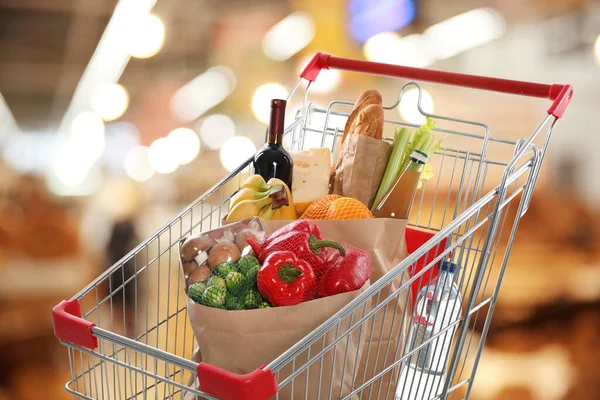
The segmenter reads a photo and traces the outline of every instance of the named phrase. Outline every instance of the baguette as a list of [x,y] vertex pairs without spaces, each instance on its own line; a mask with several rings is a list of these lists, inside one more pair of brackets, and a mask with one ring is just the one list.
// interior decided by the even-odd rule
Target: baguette
[[[356,101],[354,108],[352,112],[349,116],[347,121],[345,125],[344,131],[341,142],[342,146],[348,134],[355,131],[356,120],[361,112],[366,108],[371,105],[378,105],[380,108],[382,105],[382,97],[380,93],[376,90],[369,90],[362,93],[361,94]],[[364,120],[364,114],[363,117]]]
[[333,186],[335,172],[341,165],[343,158],[343,145],[347,135],[355,133],[375,138],[381,140],[383,135],[384,115],[384,111],[382,107],[382,98],[379,92],[375,90],[369,90],[362,93],[356,101],[355,106],[346,123],[340,146],[340,150],[336,161],[332,167],[330,179],[331,185]]

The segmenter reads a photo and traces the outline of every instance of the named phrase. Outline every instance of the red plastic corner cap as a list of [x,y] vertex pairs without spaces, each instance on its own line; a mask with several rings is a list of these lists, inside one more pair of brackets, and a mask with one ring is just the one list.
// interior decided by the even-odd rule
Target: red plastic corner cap
[[300,77],[308,80],[314,82],[320,72],[322,68],[329,69],[329,62],[330,55],[318,52],[314,56],[305,68],[300,75]]
[[550,100],[554,100],[552,104],[547,111],[549,115],[550,114],[557,118],[562,118],[563,115],[573,96],[573,87],[570,85],[561,85],[555,84],[551,86],[549,96]]
[[242,375],[236,374],[203,362],[201,362],[197,368],[200,390],[223,400],[266,400],[276,395],[277,391],[277,384],[275,376],[270,370],[264,370],[260,368],[248,374]]
[[53,308],[52,312],[54,329],[54,333],[56,337],[64,341],[73,343],[87,348],[94,349],[98,347],[98,342],[96,337],[92,333],[92,327],[96,325],[82,318],[81,308],[78,300],[70,300],[66,299]]

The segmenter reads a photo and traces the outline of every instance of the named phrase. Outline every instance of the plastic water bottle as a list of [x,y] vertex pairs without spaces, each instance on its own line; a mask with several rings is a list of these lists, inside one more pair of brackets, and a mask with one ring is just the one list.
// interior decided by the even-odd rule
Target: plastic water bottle
[[[443,333],[439,333],[458,319],[462,312],[462,299],[455,281],[456,264],[449,261],[442,261],[439,267],[439,274],[433,280],[431,284],[421,289],[417,296],[406,348],[407,353],[429,341],[428,343],[415,352],[403,363],[396,391],[396,400],[406,400],[429,399],[440,395],[445,382],[448,357],[451,349],[453,337],[456,331],[458,324],[448,329]],[[430,339],[439,334],[435,339]]]

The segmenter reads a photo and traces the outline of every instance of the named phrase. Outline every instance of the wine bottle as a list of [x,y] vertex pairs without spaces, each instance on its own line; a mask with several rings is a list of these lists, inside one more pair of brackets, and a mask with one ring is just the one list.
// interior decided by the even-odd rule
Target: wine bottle
[[254,165],[255,173],[260,175],[267,181],[272,178],[278,178],[287,184],[290,190],[292,189],[292,180],[293,162],[289,153],[283,148],[282,144],[284,127],[286,100],[274,99],[271,102],[271,111],[267,142],[255,155],[254,160]]

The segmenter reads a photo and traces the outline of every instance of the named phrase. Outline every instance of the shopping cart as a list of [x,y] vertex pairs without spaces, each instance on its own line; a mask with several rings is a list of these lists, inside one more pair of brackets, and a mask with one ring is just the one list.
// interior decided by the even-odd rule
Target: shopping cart
[[[387,305],[406,301],[405,308],[410,309],[410,296],[406,295],[417,281],[419,287],[429,283],[432,271],[440,260],[450,258],[460,266],[457,283],[463,299],[462,311],[447,329],[456,329],[452,350],[447,360],[447,374],[431,398],[469,398],[505,269],[520,219],[527,211],[553,129],[570,101],[573,91],[571,85],[547,85],[443,72],[340,58],[319,53],[308,64],[288,99],[307,81],[301,107],[285,131],[288,146],[293,150],[317,146],[335,147],[353,103],[346,101],[332,101],[323,109],[308,101],[310,88],[322,69],[334,69],[408,79],[400,88],[398,99],[384,109],[397,108],[409,89],[418,91],[418,111],[436,120],[436,132],[447,136],[441,149],[430,158],[437,175],[421,187],[408,224],[436,232],[428,241],[346,306],[270,363],[247,375],[240,376],[203,363],[192,362],[195,341],[188,323],[182,273],[177,262],[177,245],[181,238],[217,227],[228,210],[229,200],[252,170],[251,158],[247,160],[145,241],[74,296],[56,306],[53,311],[55,334],[68,349],[71,377],[65,389],[76,398],[91,399],[185,398],[264,399],[277,395],[309,399],[308,391],[297,394],[293,388],[317,386],[320,399],[393,398],[399,369],[413,354],[438,338],[434,337],[414,348],[406,348],[401,335],[365,349],[369,357],[385,361],[374,363],[374,371],[347,362],[359,356],[348,352],[343,345],[351,334],[366,340],[380,337],[386,324],[405,326],[411,322],[410,313],[389,313]],[[553,103],[531,134],[517,141],[494,136],[484,123],[426,113],[421,106],[422,90],[416,80],[512,94],[550,99]],[[322,378],[334,371],[321,369],[317,379],[307,371],[318,367],[326,353],[344,351],[341,368],[352,380],[349,388],[321,390]],[[417,127],[412,123],[386,118],[386,130],[400,126]],[[432,385],[420,378],[409,385]],[[354,374],[346,372],[346,365],[355,365]],[[393,285],[401,278],[401,286]]]

